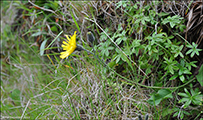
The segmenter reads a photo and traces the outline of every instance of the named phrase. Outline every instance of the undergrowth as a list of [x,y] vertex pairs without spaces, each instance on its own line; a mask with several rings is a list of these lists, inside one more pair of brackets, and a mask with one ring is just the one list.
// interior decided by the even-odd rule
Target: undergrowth
[[[202,87],[203,83],[202,48],[202,40],[197,37],[194,39],[187,35],[191,33],[189,23],[191,18],[186,19],[185,15],[173,10],[179,5],[184,5],[178,10],[186,14],[190,14],[192,3],[171,2],[167,3],[162,1],[151,1],[147,2],[141,1],[136,2],[126,1],[85,1],[81,2],[71,1],[53,1],[45,2],[41,1],[31,2],[33,1],[23,2],[18,1],[8,2],[4,1],[1,9],[3,26],[1,40],[1,119],[93,119],[138,119],[146,117],[157,120],[164,119],[202,119]],[[59,54],[62,50],[61,45],[65,39],[64,35],[73,35],[73,31],[77,31],[77,43],[92,53],[84,51],[76,51],[67,58],[63,60],[59,58]],[[86,33],[92,31],[96,39],[94,42],[88,41]],[[172,12],[167,11],[169,7],[172,8]],[[200,28],[194,28],[198,32]],[[197,32],[195,34],[202,35]]]

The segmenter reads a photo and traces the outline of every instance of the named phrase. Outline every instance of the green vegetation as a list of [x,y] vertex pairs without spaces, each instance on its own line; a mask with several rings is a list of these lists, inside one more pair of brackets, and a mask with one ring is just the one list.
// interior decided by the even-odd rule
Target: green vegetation
[[[81,2],[73,1],[48,1],[50,2],[38,1],[34,2],[30,1],[3,1],[1,11],[2,15],[1,52],[1,119],[18,119],[139,119],[143,118],[153,120],[187,119],[197,120],[202,119],[203,103],[203,65],[203,45],[201,32],[203,28],[200,27],[203,23],[199,18],[202,4],[164,1],[151,1],[147,2],[141,1],[136,2],[128,1],[85,1]],[[73,35],[74,31],[77,31],[77,45],[83,49],[75,50],[67,59],[61,59],[59,56],[62,51],[62,41],[66,40],[65,35]]]

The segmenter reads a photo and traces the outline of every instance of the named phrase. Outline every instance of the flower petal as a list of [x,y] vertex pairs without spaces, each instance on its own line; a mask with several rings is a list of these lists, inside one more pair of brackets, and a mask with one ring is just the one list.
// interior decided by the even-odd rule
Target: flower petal
[[76,45],[76,31],[75,31],[73,36],[71,38],[70,44],[72,45]]
[[65,45],[69,45],[69,43],[65,41],[61,42]]
[[62,50],[67,50],[64,52],[59,53],[61,54],[60,57],[61,58],[63,59],[67,57],[73,52],[74,52],[77,46],[76,45],[76,31],[75,31],[73,36],[70,36],[70,37],[67,35],[65,35],[68,40],[69,41],[63,41],[63,44],[60,46],[64,49]]
[[65,35],[68,40],[70,41],[70,39],[68,35]]

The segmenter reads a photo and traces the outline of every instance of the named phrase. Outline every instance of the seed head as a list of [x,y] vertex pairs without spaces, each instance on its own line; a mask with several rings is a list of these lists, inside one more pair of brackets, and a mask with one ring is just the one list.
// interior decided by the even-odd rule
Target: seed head
[[91,34],[93,33],[89,31],[88,33],[87,31],[87,39],[92,45],[95,40],[95,38],[93,34]]

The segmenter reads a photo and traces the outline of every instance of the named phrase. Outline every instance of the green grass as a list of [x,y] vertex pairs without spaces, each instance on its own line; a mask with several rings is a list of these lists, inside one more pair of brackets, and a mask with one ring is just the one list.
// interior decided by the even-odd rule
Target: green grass
[[[38,47],[27,42],[27,40],[20,37],[18,32],[10,32],[10,26],[4,29],[4,35],[2,38],[3,45],[2,52],[7,52],[1,62],[2,69],[1,92],[1,117],[4,118],[24,119],[28,118],[43,119],[53,118],[58,119],[78,119],[87,118],[91,119],[120,118],[132,118],[137,116],[137,114],[143,114],[150,113],[150,109],[146,102],[144,93],[138,92],[142,90],[135,86],[131,86],[129,90],[128,85],[121,85],[118,82],[117,77],[109,77],[112,73],[104,74],[102,69],[105,69],[93,55],[90,55],[85,52],[75,53],[70,56],[68,60],[61,61],[59,58],[55,60],[54,65],[51,62],[46,56],[40,56]],[[34,37],[28,37],[29,41],[35,41]],[[28,33],[32,32],[28,28]],[[51,57],[52,59],[57,56]]]

